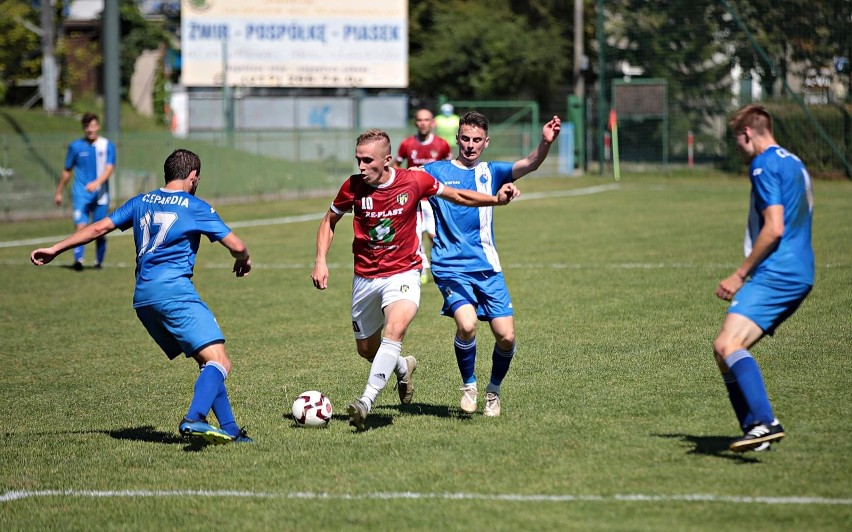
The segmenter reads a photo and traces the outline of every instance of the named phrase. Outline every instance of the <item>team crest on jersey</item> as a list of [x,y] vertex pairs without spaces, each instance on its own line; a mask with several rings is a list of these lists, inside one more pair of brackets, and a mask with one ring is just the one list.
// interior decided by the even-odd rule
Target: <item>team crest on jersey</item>
[[369,237],[372,242],[391,242],[394,238],[395,234],[395,230],[392,224],[392,220],[388,218],[380,220],[369,232]]
[[403,205],[408,202],[409,198],[409,194],[407,193],[402,193],[398,195],[396,199],[397,199],[398,204]]
[[433,150],[430,151],[430,155],[432,159],[437,159],[438,155],[438,151],[433,149]]

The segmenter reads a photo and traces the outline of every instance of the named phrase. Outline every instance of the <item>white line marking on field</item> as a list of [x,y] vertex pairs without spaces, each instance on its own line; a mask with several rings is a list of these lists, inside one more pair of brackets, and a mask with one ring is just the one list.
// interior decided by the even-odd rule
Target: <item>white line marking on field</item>
[[572,197],[588,195],[619,189],[620,185],[614,184],[601,185],[583,188],[568,190],[531,193],[522,193],[515,201],[542,199],[561,197]]
[[[672,263],[613,263],[609,264],[589,263],[512,263],[504,264],[504,270],[600,270],[604,269],[615,270],[637,270],[694,269],[712,271],[732,269],[737,267],[738,263],[719,264],[713,263],[686,263],[674,262]],[[285,270],[313,269],[313,263],[253,263],[252,269]],[[234,263],[206,263],[202,265],[196,265],[197,269],[215,269],[231,268]],[[17,266],[30,264],[30,260],[20,259],[5,259],[0,261],[0,265],[7,266]],[[135,268],[135,263],[117,262],[105,262],[103,267],[120,269],[127,268]],[[834,263],[816,265],[819,270],[826,269],[849,268],[848,264]],[[352,269],[352,263],[332,263],[327,265],[330,270],[343,269]],[[58,262],[53,262],[50,266],[63,266]]]
[[746,504],[789,505],[852,505],[852,499],[844,498],[802,497],[730,496],[706,494],[661,495],[634,494],[603,496],[594,495],[498,494],[390,492],[379,492],[353,495],[309,492],[295,492],[283,493],[224,490],[220,491],[210,490],[73,490],[38,490],[10,491],[0,495],[0,502],[8,502],[35,497],[133,498],[204,497],[237,498],[271,498],[321,500],[383,500],[416,499],[467,500],[529,502],[712,502]]
[[[299,223],[322,219],[326,212],[264,219],[240,221],[227,224],[233,228],[238,228]],[[571,197],[587,195],[618,189],[619,184],[609,184],[569,190],[524,194],[514,201],[560,197]],[[58,242],[69,235],[56,236],[44,237],[0,242],[0,248],[5,248],[53,243]],[[133,234],[130,231],[112,233],[111,236],[126,235]]]
[[[271,225],[277,225],[318,220],[323,217],[326,213],[301,215],[266,219],[239,221],[227,224],[232,228],[251,227]],[[67,237],[68,235],[44,237],[29,239],[0,242],[0,248],[4,248],[22,246],[26,246],[57,242]],[[132,230],[122,232],[114,232],[110,234],[110,238],[117,236],[127,236],[132,234]]]

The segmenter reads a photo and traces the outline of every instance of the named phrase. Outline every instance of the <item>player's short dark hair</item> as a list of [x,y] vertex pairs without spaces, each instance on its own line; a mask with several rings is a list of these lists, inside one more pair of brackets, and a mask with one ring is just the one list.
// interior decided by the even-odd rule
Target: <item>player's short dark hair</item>
[[100,121],[98,115],[88,112],[83,114],[81,118],[81,124],[84,129],[94,120]]
[[488,119],[482,114],[475,111],[471,111],[462,116],[459,122],[459,128],[463,125],[468,125],[477,127],[483,130],[487,135],[489,124]]
[[193,170],[196,171],[196,175],[200,175],[201,171],[201,161],[198,155],[186,149],[178,149],[166,158],[164,165],[164,170],[165,184],[177,180],[182,180],[187,178]]
[[729,125],[735,133],[742,131],[745,126],[758,131],[763,130],[767,131],[771,134],[773,130],[772,122],[772,118],[769,112],[764,106],[757,104],[750,104],[740,109],[729,122]]

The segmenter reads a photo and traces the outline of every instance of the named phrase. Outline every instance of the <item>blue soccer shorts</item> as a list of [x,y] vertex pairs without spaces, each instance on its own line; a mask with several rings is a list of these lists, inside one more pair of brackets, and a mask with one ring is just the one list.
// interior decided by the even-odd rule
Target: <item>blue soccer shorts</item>
[[106,204],[96,199],[92,201],[79,201],[75,199],[73,202],[73,220],[75,225],[87,225],[98,221],[104,218],[108,215],[109,209],[108,198]]
[[169,358],[173,359],[183,352],[190,357],[208,345],[224,342],[224,338],[213,314],[204,302],[198,301],[172,301],[160,302],[136,308],[137,316],[151,336]]
[[778,326],[793,314],[811,291],[812,286],[800,283],[781,283],[752,278],[736,293],[729,308],[728,313],[743,315],[755,323],[768,335],[773,335]]
[[502,272],[456,272],[449,274],[443,272],[439,274],[433,270],[433,277],[444,298],[442,314],[452,317],[458,308],[466,304],[472,304],[476,310],[479,320],[490,321],[495,318],[513,316],[513,307],[506,283]]

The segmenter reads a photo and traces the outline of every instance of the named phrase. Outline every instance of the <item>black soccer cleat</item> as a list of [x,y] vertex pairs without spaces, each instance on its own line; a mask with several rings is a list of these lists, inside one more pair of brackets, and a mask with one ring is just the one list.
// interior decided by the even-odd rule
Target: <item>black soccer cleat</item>
[[784,429],[776,419],[770,424],[758,424],[751,427],[742,438],[735,440],[730,444],[729,449],[735,452],[743,452],[755,450],[760,447],[763,451],[762,444],[780,441],[785,435]]

